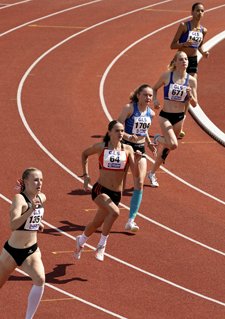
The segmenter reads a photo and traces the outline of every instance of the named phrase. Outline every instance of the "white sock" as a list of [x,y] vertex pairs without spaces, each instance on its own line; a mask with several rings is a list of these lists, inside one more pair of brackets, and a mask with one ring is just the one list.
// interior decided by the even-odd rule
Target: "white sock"
[[128,221],[129,222],[133,222],[135,220],[133,218],[129,218]]
[[149,175],[150,174],[152,176],[155,174],[150,171]]
[[89,237],[87,237],[84,233],[84,231],[79,240],[79,243],[81,247],[85,244]]
[[32,319],[37,309],[43,294],[44,290],[44,286],[39,286],[33,285],[33,286],[30,292],[28,299],[28,305],[27,309],[26,318],[24,319]]
[[98,245],[101,245],[106,246],[107,240],[109,235],[105,236],[102,234],[101,235],[100,241]]

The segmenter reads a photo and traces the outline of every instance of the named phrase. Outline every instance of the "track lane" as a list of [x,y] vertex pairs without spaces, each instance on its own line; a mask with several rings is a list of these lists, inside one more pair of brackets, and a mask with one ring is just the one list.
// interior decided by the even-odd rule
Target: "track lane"
[[[54,180],[54,179],[53,178],[53,180]],[[62,186],[62,188],[63,188],[63,187]],[[61,188],[60,187],[60,189],[61,189]]]

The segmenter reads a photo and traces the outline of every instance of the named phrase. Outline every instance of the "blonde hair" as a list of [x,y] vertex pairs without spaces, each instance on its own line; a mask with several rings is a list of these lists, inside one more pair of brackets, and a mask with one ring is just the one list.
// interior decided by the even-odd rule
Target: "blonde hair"
[[19,189],[21,193],[22,192],[25,190],[25,185],[24,180],[29,178],[30,173],[35,171],[39,171],[42,172],[38,169],[33,167],[29,167],[31,168],[28,168],[24,171],[22,175],[22,179],[19,179],[17,180],[18,186],[14,188],[16,189]]
[[168,71],[171,72],[175,70],[176,68],[175,64],[174,64],[177,60],[178,56],[182,53],[183,53],[187,54],[183,51],[177,51],[173,59],[170,64],[167,68]]

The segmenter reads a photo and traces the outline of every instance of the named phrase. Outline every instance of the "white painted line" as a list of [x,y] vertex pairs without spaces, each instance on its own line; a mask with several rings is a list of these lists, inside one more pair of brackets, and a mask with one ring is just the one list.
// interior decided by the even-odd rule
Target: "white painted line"
[[[225,133],[220,130],[206,115],[199,105],[197,105],[194,109],[190,104],[189,111],[198,124],[212,137],[217,141],[224,146],[225,146]],[[209,40],[209,41],[204,44],[204,50],[206,51],[210,51],[209,50],[220,42],[225,39],[225,31],[224,31],[219,34]],[[201,60],[202,56],[198,50],[198,62]]]
[[1,34],[0,33],[0,37],[1,37],[9,33],[19,29],[23,27],[38,21],[49,18],[50,17],[63,13],[71,10],[75,9],[92,4],[102,1],[103,0],[96,0],[94,1],[79,5],[66,9],[60,11],[52,14],[50,14],[46,16],[39,18],[36,19],[28,22],[16,27],[9,30]]
[[[22,109],[21,97],[23,85],[27,77],[36,64],[44,57],[50,52],[56,48],[70,39],[78,35],[87,31],[86,29],[66,39],[55,46],[46,52],[41,56],[32,64],[23,77],[19,85],[17,96],[17,101],[19,113],[24,125],[31,136],[42,150],[54,161],[69,174],[78,180],[83,184],[83,180],[70,170],[66,167],[51,154],[43,145],[34,134],[30,128],[27,122]],[[172,176],[188,186],[205,195],[219,202],[225,206],[225,202],[193,186],[167,170],[163,167],[160,167],[165,171]],[[148,219],[151,222],[153,222],[159,226],[173,233],[179,234],[173,230],[150,219]],[[191,239],[189,240],[199,244],[205,247],[209,247]],[[102,22],[89,28],[90,29],[95,27],[106,22]],[[138,213],[140,217],[147,219],[147,217]],[[181,234],[179,236],[187,239],[189,238]],[[148,159],[154,162],[152,159],[147,156]],[[216,251],[212,248],[208,248],[208,249]],[[87,185],[92,188],[91,184]],[[176,20],[173,24],[178,22]],[[130,209],[124,205],[128,210]],[[154,33],[159,32],[155,31]],[[107,22],[110,20],[106,20]],[[102,91],[103,93],[103,88]]]
[[[128,318],[119,315],[106,309],[96,305],[97,304],[94,304],[78,297],[65,291],[65,290],[60,289],[50,284],[46,283],[45,282],[45,286],[49,286],[48,287],[57,291],[61,293],[74,299],[92,307],[103,312],[113,316],[114,317],[122,319],[126,319]],[[25,276],[29,277],[25,272],[17,268],[15,270],[24,275]],[[79,316],[80,318],[80,315]]]
[[[156,279],[161,281],[174,287],[199,297],[215,303],[220,305],[225,306],[225,303],[222,302],[212,298],[206,296],[186,288],[170,281],[158,276],[151,273],[133,265],[128,263],[109,254],[105,253],[105,256],[109,257],[115,261],[142,273]],[[80,301],[88,304],[97,308],[98,306],[92,304],[70,294],[53,286],[46,283],[46,285],[53,289],[60,291],[62,293],[67,295]],[[75,237],[55,227],[47,222],[43,221],[42,222],[42,223],[66,236],[70,238],[75,241],[76,239]],[[96,248],[88,244],[84,244],[89,248],[95,250]],[[16,268],[16,270],[22,273],[27,276],[27,274],[20,270]],[[3,199],[7,198],[1,194],[0,195]],[[11,201],[7,199],[8,200],[6,201],[11,203]],[[118,318],[122,318],[124,317],[120,317]],[[225,255],[224,253],[221,254]],[[102,309],[104,308],[99,309],[102,310]]]
[[6,9],[6,8],[21,4],[25,4],[24,3],[32,1],[33,0],[25,0],[23,1],[11,4],[0,4],[0,5],[4,5],[4,7],[1,7],[0,10],[2,9]]
[[[112,118],[108,111],[104,98],[103,89],[104,91],[104,84],[107,76],[109,72],[113,66],[121,56],[137,44],[149,37],[173,25],[183,21],[191,17],[192,16],[188,16],[188,17],[180,19],[157,30],[147,35],[136,41],[120,53],[109,65],[103,75],[100,84],[99,93],[102,106],[105,113],[110,122]],[[199,124],[204,128],[207,133],[211,133],[210,135],[213,137],[225,147],[225,134],[214,125],[207,117],[198,105],[195,109],[190,104],[190,112]],[[225,38],[225,31],[219,34],[205,44],[204,43],[204,48],[208,50],[214,46]],[[206,12],[204,13],[219,9],[225,6],[225,5],[221,5],[204,11]],[[201,54],[198,52],[199,56]]]

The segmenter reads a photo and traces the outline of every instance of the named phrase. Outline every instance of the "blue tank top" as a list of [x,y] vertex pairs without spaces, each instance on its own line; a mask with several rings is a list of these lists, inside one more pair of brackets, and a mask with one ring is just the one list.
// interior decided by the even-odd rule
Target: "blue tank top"
[[146,136],[148,130],[150,126],[152,121],[151,112],[149,107],[147,107],[147,111],[145,115],[141,115],[141,114],[138,109],[137,104],[138,103],[133,103],[134,109],[134,111],[131,117],[125,120],[125,132],[131,135],[144,136]]
[[173,79],[173,72],[171,72],[170,75],[170,81],[168,85],[166,86],[164,86],[164,99],[167,100],[175,101],[184,103],[187,97],[186,89],[188,84],[189,76],[189,74],[187,74],[187,77],[185,83],[182,85],[174,84]]
[[190,46],[190,48],[198,49],[199,46],[203,39],[203,34],[202,29],[204,28],[200,25],[201,30],[200,32],[192,31],[191,29],[191,25],[189,20],[187,23],[188,24],[188,28],[187,32],[182,34],[179,40],[179,43],[184,43],[188,41],[188,40],[192,40],[194,41],[193,46]]

